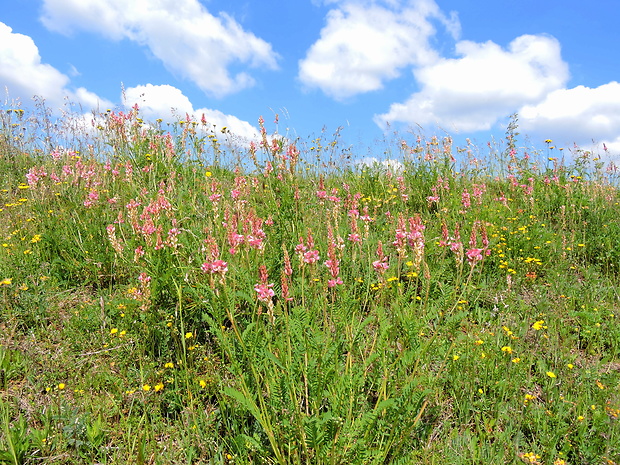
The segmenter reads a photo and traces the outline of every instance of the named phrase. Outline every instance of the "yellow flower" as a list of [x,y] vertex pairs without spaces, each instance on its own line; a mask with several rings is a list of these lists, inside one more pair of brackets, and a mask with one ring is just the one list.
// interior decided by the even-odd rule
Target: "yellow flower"
[[66,386],[64,383],[59,383],[57,387],[60,390],[64,390]]
[[544,324],[544,320],[537,320],[532,326],[532,328],[537,331],[538,331],[542,329]]
[[204,380],[200,379],[202,380],[199,380],[199,383],[201,388],[205,388],[207,385],[207,384]]
[[167,362],[164,366],[164,368],[174,368],[174,363],[170,362]]
[[194,335],[190,332],[188,332],[185,334],[185,338],[188,339],[192,338],[193,336]]
[[150,385],[146,384],[145,383],[142,387],[143,390],[147,392],[150,391],[151,387]]
[[164,384],[160,382],[154,386],[154,390],[155,392],[159,392],[159,391],[163,390],[164,386]]
[[112,335],[117,333],[118,331],[118,329],[116,328],[112,328],[110,332],[111,335],[112,333]]
[[212,172],[208,171],[205,172],[205,177],[210,177],[212,176]]
[[510,346],[505,346],[501,348],[502,351],[507,353],[510,354],[514,351],[513,350]]
[[12,279],[10,278],[4,278],[1,282],[0,280],[0,285],[3,285],[8,286],[12,284]]
[[41,241],[41,235],[39,234],[35,234],[37,235],[34,235],[30,242],[32,243],[36,243]]
[[547,371],[549,372],[546,372],[547,376],[549,376],[551,378],[555,378],[557,377],[555,373],[551,371]]
[[519,363],[520,363],[521,359],[519,357],[515,357],[517,358],[512,359],[512,362],[516,364]]

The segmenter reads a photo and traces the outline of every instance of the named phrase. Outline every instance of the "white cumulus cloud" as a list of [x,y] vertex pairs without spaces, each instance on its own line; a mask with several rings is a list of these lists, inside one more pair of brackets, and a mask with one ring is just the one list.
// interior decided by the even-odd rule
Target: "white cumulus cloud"
[[158,119],[171,120],[174,113],[184,119],[186,113],[194,119],[200,121],[203,115],[209,124],[215,125],[218,130],[226,126],[230,132],[239,139],[247,141],[260,139],[259,131],[248,122],[214,109],[202,108],[195,109],[189,99],[178,88],[168,85],[157,85],[147,84],[126,89],[124,93],[125,103],[128,107],[138,104],[141,113],[146,120],[153,120]]
[[81,105],[84,110],[96,109],[100,106],[106,106],[111,105],[108,101],[81,87],[76,89],[70,88],[70,78],[49,64],[43,64],[38,48],[32,38],[26,35],[13,32],[12,28],[0,22],[0,88],[6,89],[10,99],[29,99],[35,96],[44,98],[50,106],[55,107],[63,106],[65,97],[72,103]]
[[387,113],[374,117],[377,124],[382,125],[386,123],[437,124],[448,130],[465,131],[488,130],[500,119],[515,111],[523,105],[540,102],[548,93],[563,88],[569,77],[568,65],[562,60],[559,42],[553,37],[542,35],[524,35],[513,40],[506,50],[493,42],[477,43],[470,41],[460,41],[456,43],[456,58],[443,58],[432,64],[415,69],[413,74],[421,89],[404,102],[392,104]]
[[430,64],[437,60],[438,56],[429,43],[429,39],[436,33],[432,20],[438,20],[454,35],[458,34],[458,21],[443,14],[433,0],[387,1],[356,1],[348,0],[330,10],[319,38],[309,49],[305,58],[299,62],[299,79],[305,86],[318,88],[328,95],[339,100],[361,93],[372,91],[382,88],[385,81],[398,77],[405,67]]
[[594,142],[600,144],[605,144],[610,150],[620,154],[620,83],[614,81],[595,88],[580,86],[568,89],[559,89],[548,94],[543,101],[537,104],[523,106],[519,111],[519,120],[520,126],[524,132],[542,139],[551,138],[558,144],[565,146],[570,146],[574,143],[585,145]]
[[214,16],[205,9],[198,0],[136,0],[128,2],[123,0],[44,0],[42,21],[48,29],[67,35],[77,30],[98,33],[112,40],[128,39],[147,47],[153,55],[159,59],[167,69],[176,75],[194,82],[203,91],[214,96],[223,96],[255,84],[251,75],[244,71],[232,73],[229,68],[241,64],[254,68],[263,67],[276,70],[278,56],[267,42],[246,31],[231,17],[224,13]]

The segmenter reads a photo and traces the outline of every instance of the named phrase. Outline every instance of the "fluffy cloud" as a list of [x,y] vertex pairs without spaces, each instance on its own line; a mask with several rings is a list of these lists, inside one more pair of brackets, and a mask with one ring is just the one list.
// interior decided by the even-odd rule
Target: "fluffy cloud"
[[49,64],[42,63],[38,48],[32,39],[28,36],[12,32],[12,28],[0,22],[0,86],[6,88],[10,98],[16,98],[29,99],[35,96],[44,97],[50,106],[55,107],[63,106],[65,96],[73,103],[81,105],[85,109],[95,109],[100,106],[109,106],[109,102],[83,88],[73,89],[69,88],[70,78]]
[[171,72],[193,82],[206,93],[216,96],[223,96],[253,85],[255,80],[246,72],[230,73],[229,67],[240,63],[253,67],[277,68],[277,56],[270,44],[243,29],[234,19],[224,13],[214,17],[196,0],[139,0],[128,2],[124,0],[44,0],[42,21],[48,29],[68,35],[76,30],[94,31],[112,40],[129,39],[147,47]]
[[523,35],[512,41],[506,50],[493,42],[477,43],[469,41],[459,41],[456,45],[457,58],[439,60],[435,63],[414,70],[414,76],[422,88],[405,102],[392,104],[388,112],[374,117],[377,124],[400,122],[412,124],[439,124],[448,130],[465,131],[487,130],[500,119],[515,111],[524,104],[540,102],[548,93],[563,88],[569,77],[568,67],[561,57],[559,41],[551,37],[539,35]]
[[426,65],[437,60],[438,56],[429,44],[429,38],[436,33],[431,19],[440,21],[454,35],[458,34],[458,22],[453,18],[446,17],[439,9],[433,0],[412,0],[403,4],[394,1],[380,2],[347,1],[328,12],[326,23],[318,39],[309,49],[306,56],[299,64],[299,80],[308,87],[316,87],[336,99],[343,99],[361,93],[380,89],[385,81],[398,77],[403,68],[409,66]]
[[549,93],[543,101],[537,104],[523,106],[519,111],[519,120],[521,129],[531,135],[535,135],[541,138],[552,138],[559,144],[569,147],[572,143],[585,144],[593,140],[597,143],[605,143],[608,148],[616,153],[620,153],[620,83],[614,81],[595,88],[580,86],[569,89],[560,89]]
[[194,109],[192,103],[179,89],[169,85],[156,85],[148,84],[129,88],[124,91],[125,104],[130,107],[137,103],[141,113],[146,119],[153,120],[159,118],[170,120],[173,112],[183,118],[186,113],[199,121],[204,114],[206,121],[220,129],[226,126],[233,135],[243,140],[259,140],[260,136],[258,130],[249,123],[234,116],[225,114],[218,110],[204,108]]

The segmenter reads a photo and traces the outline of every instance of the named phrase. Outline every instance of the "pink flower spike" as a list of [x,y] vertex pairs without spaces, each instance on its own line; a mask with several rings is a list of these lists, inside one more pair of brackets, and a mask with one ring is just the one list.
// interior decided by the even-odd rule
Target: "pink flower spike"
[[271,302],[271,298],[275,295],[275,293],[272,288],[274,284],[256,284],[254,289],[257,293],[258,300],[267,303]]
[[319,259],[319,251],[317,250],[309,250],[303,254],[303,262],[307,264],[311,264],[316,263]]
[[215,274],[220,274],[223,276],[228,271],[227,262],[220,260],[216,260],[212,262],[205,262],[201,267],[202,271],[206,273]]
[[386,257],[381,260],[377,260],[372,263],[372,264],[374,268],[378,273],[382,274],[389,268],[389,264],[387,262],[387,257]]
[[483,258],[483,249],[477,248],[472,248],[467,250],[466,255],[467,258],[469,262],[472,266],[477,262],[482,260]]

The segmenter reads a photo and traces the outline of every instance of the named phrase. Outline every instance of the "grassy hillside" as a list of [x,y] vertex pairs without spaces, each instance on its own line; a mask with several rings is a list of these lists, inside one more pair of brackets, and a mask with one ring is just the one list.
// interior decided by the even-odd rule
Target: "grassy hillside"
[[397,162],[369,166],[345,163],[352,151],[341,148],[337,137],[313,140],[311,146],[263,131],[263,140],[243,150],[225,129],[215,131],[206,121],[179,120],[176,124],[144,123],[136,109],[127,113],[106,111],[84,127],[75,119],[53,124],[47,118],[10,109],[1,115],[0,150],[0,463],[92,464],[261,463],[294,464],[607,464],[620,463],[620,304],[618,268],[620,261],[619,197],[616,168],[610,160],[576,149],[567,154],[549,142],[538,152],[520,149],[515,119],[501,148],[452,147],[452,140],[404,138],[388,149]]

